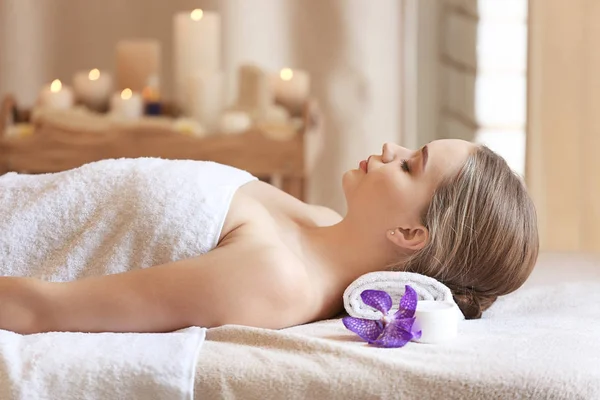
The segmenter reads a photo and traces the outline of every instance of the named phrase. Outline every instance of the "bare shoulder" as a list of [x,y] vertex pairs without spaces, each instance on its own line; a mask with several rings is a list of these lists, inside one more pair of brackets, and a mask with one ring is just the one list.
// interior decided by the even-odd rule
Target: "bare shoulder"
[[237,243],[233,242],[226,246],[221,247],[221,251],[229,251],[238,255],[236,257],[243,257],[247,264],[252,266],[253,272],[263,277],[268,278],[269,282],[277,283],[281,288],[283,284],[287,287],[296,282],[302,282],[304,277],[306,277],[306,270],[304,266],[296,256],[283,245],[274,240],[267,240],[262,232],[263,237],[252,242],[246,241]]
[[[305,323],[309,321],[314,307],[310,302],[311,298],[309,277],[305,265],[277,237],[268,226],[246,226],[234,232],[220,247],[205,255],[215,258],[215,262],[223,266],[222,272],[231,277],[228,290],[234,297],[236,293],[242,296],[244,315],[236,319],[237,323],[264,327],[279,328]],[[222,324],[233,322],[224,320],[217,323]]]
[[[262,182],[256,182],[245,187],[234,197],[219,245],[207,258],[220,257],[215,263],[231,265],[231,276],[236,276],[249,296],[249,303],[255,304],[257,310],[267,308],[280,316],[269,320],[269,325],[280,327],[295,325],[312,321],[322,313],[322,294],[318,290],[323,287],[314,279],[321,279],[306,263],[301,254],[297,233],[300,226],[327,226],[335,224],[341,220],[341,216],[333,210],[326,207],[304,203]],[[242,269],[234,265],[244,265]]]
[[[308,297],[309,279],[305,266],[297,257],[284,247],[265,247],[258,252],[257,259],[260,265],[256,272],[262,275],[260,279],[260,283],[265,285],[265,293],[269,293],[275,299],[281,302],[280,305],[290,309],[298,309],[298,301],[303,300]],[[305,301],[300,305],[306,305]]]

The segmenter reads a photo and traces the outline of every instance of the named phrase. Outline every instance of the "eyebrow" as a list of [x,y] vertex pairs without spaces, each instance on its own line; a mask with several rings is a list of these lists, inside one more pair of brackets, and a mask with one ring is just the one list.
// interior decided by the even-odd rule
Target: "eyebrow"
[[423,170],[425,169],[428,158],[428,150],[427,145],[426,145],[421,148],[422,167],[422,171]]

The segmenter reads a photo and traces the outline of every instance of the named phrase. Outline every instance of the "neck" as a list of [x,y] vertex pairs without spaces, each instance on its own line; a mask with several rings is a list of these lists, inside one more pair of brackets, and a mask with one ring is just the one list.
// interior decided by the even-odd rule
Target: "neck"
[[396,246],[387,240],[385,232],[357,229],[363,224],[354,224],[346,218],[333,226],[304,228],[301,231],[302,251],[307,263],[323,267],[318,269],[327,286],[335,290],[343,290],[353,281],[362,275],[371,272],[385,270],[390,264],[399,262],[402,256]]

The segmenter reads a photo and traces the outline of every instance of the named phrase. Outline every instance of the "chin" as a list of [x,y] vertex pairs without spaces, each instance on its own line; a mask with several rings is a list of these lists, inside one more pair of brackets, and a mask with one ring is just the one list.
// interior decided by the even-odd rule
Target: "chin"
[[355,189],[360,178],[359,175],[361,171],[355,170],[350,170],[345,172],[342,178],[342,186],[346,200],[349,194]]

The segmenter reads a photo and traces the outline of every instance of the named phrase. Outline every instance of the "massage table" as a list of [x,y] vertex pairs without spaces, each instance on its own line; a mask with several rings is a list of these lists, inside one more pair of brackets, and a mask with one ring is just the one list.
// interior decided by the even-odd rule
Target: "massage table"
[[303,325],[277,331],[230,325],[207,330],[207,339],[199,355],[195,375],[195,399],[353,399],[432,398],[455,399],[600,399],[600,257],[588,254],[541,254],[529,281],[517,291],[501,298],[478,320],[460,321],[457,338],[441,344],[410,343],[399,349],[376,348],[368,345],[343,326],[340,318]]

